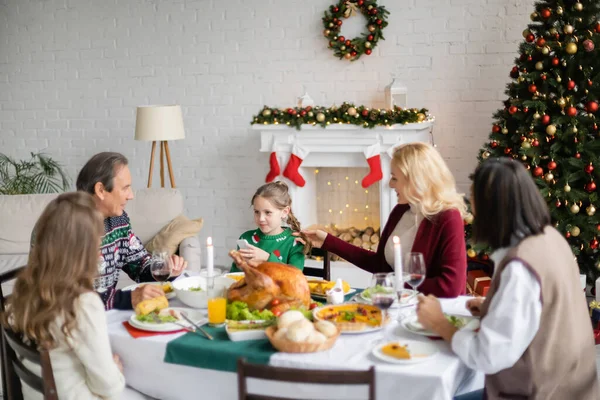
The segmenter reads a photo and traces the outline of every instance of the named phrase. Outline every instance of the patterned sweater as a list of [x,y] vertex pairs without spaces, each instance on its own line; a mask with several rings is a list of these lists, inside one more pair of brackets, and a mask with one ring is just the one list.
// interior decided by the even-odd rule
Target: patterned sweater
[[113,308],[122,309],[131,309],[131,291],[116,290],[120,270],[124,271],[131,279],[137,282],[144,282],[153,281],[149,266],[151,255],[147,252],[139,238],[133,233],[128,215],[124,212],[121,216],[105,218],[104,222],[105,234],[102,239],[98,269],[99,275],[94,282],[94,289],[98,292],[104,303],[106,311]]
[[[275,262],[289,264],[301,270],[304,268],[305,256],[303,252],[303,244],[297,243],[290,228],[285,228],[281,234],[275,235],[265,235],[258,229],[247,231],[240,236],[240,239],[246,239],[248,243],[265,251],[269,254],[268,262]],[[231,272],[240,272],[235,263],[232,264]]]

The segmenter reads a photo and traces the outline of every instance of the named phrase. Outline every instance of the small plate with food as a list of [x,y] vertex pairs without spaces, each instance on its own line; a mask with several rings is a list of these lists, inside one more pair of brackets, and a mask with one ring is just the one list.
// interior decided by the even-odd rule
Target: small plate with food
[[[405,307],[414,305],[418,303],[417,294],[419,293],[411,289],[403,289],[400,302],[396,298],[393,303],[391,307]],[[367,304],[372,304],[372,294],[376,293],[380,290],[383,291],[387,291],[387,288],[383,288],[378,285],[378,286],[368,288],[353,298],[355,302]]]
[[180,330],[186,327],[193,329],[193,325],[181,316],[184,312],[188,319],[198,325],[201,325],[206,322],[206,318],[201,312],[187,308],[169,307],[168,300],[163,296],[159,297],[142,301],[136,306],[134,314],[130,318],[129,323],[134,327],[142,330],[156,332],[170,332]]
[[[313,316],[315,321],[322,320],[332,322],[339,328],[342,333],[364,333],[376,331],[382,329],[382,311],[377,307],[372,305],[362,304],[355,304],[348,303],[339,305],[329,305],[317,308],[313,310]],[[383,324],[384,325],[389,322],[389,316]]]
[[412,364],[426,361],[437,355],[439,351],[436,345],[434,343],[406,340],[400,341],[381,344],[372,350],[372,354],[377,358],[386,362],[398,364]]
[[[327,291],[331,289],[335,286],[336,282],[334,281],[327,281],[322,279],[314,278],[309,278],[307,279],[310,291],[311,297],[326,300],[327,298]],[[342,281],[343,291],[344,289],[344,295],[348,295],[356,292],[356,289],[351,288],[347,281]]]
[[175,297],[176,295],[173,286],[171,282],[143,282],[145,283],[134,284],[121,289],[123,291],[132,291],[141,286],[146,285],[155,285],[160,286],[163,290],[167,299],[171,299]]
[[[430,337],[441,337],[436,333],[426,329],[423,326],[418,320],[417,314],[413,314],[403,319],[399,324],[407,331],[420,335]],[[476,331],[479,327],[479,319],[474,317],[459,316],[444,314],[450,323],[458,329],[466,329]]]

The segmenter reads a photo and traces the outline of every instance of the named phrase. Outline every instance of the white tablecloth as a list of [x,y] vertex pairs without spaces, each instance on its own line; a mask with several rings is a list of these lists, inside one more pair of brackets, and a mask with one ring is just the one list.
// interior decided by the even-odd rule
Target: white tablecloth
[[[378,400],[392,399],[415,400],[447,400],[458,394],[478,389],[483,387],[483,375],[470,370],[452,353],[448,344],[442,341],[433,341],[441,351],[430,360],[419,364],[399,365],[385,363],[372,356],[371,351],[376,342],[381,342],[393,333],[404,339],[430,341],[430,339],[410,333],[397,326],[384,332],[349,335],[342,335],[331,350],[319,353],[303,354],[276,353],[271,357],[270,364],[276,366],[313,369],[367,369],[372,365],[376,365],[376,396]],[[237,399],[237,378],[235,373],[218,371],[163,363],[167,342],[184,334],[182,333],[135,339],[131,337],[121,323],[132,315],[130,311],[108,311],[109,333],[113,351],[121,357],[124,365],[127,384],[141,392],[159,399],[188,399],[200,396],[205,399]],[[248,385],[249,391],[276,396],[291,395],[304,398],[353,399],[366,398],[366,389],[357,387],[302,385],[294,385],[292,394],[291,385],[251,380]],[[464,305],[467,297],[442,301],[442,306],[446,312],[468,315]],[[403,314],[415,311],[406,308],[399,311]],[[172,304],[178,306],[176,299]]]

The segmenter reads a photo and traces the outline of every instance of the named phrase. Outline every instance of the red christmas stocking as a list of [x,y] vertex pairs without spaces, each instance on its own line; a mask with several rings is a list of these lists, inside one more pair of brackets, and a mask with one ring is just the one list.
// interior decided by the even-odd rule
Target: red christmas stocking
[[277,158],[276,152],[272,151],[269,158],[270,170],[267,175],[266,178],[265,182],[269,183],[270,182],[274,180],[280,173],[280,167]]
[[366,188],[376,182],[381,180],[383,176],[381,167],[380,152],[380,144],[375,144],[365,149],[364,153],[368,163],[370,170],[369,174],[362,180],[362,187]]
[[299,170],[300,165],[309,153],[306,149],[303,148],[296,144],[294,144],[290,158],[286,167],[282,175],[290,180],[299,187],[302,187],[306,184],[304,178],[300,175]]

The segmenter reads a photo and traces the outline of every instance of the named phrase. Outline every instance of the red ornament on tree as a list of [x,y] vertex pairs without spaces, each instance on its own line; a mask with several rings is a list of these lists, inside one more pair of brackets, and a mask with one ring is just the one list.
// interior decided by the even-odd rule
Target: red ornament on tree
[[566,109],[566,114],[570,117],[575,117],[577,114],[577,110],[576,108],[571,106]]
[[542,116],[541,121],[544,125],[548,125],[549,124],[551,119],[549,115],[546,114]]
[[560,62],[559,58],[555,57],[554,57],[551,62],[552,66],[557,66],[561,63]]
[[302,117],[306,116],[307,112],[304,110],[303,109],[300,113],[300,114]]
[[542,80],[545,81],[547,80],[547,76],[546,74],[542,74],[541,77]]
[[550,18],[551,14],[551,12],[550,10],[546,8],[547,9],[543,9],[540,14],[542,17],[542,18],[546,19]]
[[290,108],[287,109],[288,114],[293,115],[293,114],[295,111],[294,109]]
[[529,92],[531,93],[535,93],[537,90],[537,86],[533,84],[530,84],[528,88]]
[[578,151],[575,155],[575,158],[580,159],[581,157],[581,155]]
[[499,133],[501,131],[501,127],[498,125],[493,125],[492,130],[493,133]]
[[557,167],[557,163],[553,160],[549,162],[547,167],[548,167],[549,170],[555,170]]
[[576,85],[574,81],[573,80],[569,80],[567,83],[567,89],[572,90],[574,89]]
[[597,225],[597,230],[600,231],[600,224]]
[[495,149],[498,145],[498,142],[494,141],[493,140],[490,144],[491,148]]
[[504,153],[507,155],[511,153],[512,151],[512,149],[507,147],[507,148],[504,149]]
[[536,42],[537,46],[542,47],[546,44],[546,40],[542,37],[539,37]]
[[593,84],[592,80],[589,80],[589,78],[587,82],[588,86],[590,86],[590,88]]
[[590,192],[590,193],[595,191],[597,188],[597,187],[594,181],[590,181],[586,186],[586,191]]
[[526,37],[526,41],[530,43],[534,41],[535,40],[535,36],[533,34],[529,33]]
[[358,0],[357,3],[358,6],[362,6],[364,4],[364,0]]
[[366,55],[370,55],[372,52],[372,50],[370,49],[366,49],[365,52]]
[[533,174],[535,177],[539,177],[543,175],[543,170],[542,168],[538,166],[533,170]]
[[595,46],[594,42],[592,40],[588,39],[585,39],[583,43],[583,47],[586,52],[590,52],[594,50]]
[[532,143],[532,146],[537,147],[539,146],[539,142],[536,138]]
[[560,200],[557,199],[555,204],[556,208],[562,207],[560,206],[563,204],[561,204]]
[[368,41],[373,41],[374,38],[373,35],[369,35],[367,38]]
[[381,25],[382,24],[382,20],[381,19],[377,19],[376,22],[377,25]]
[[332,11],[335,13],[339,12],[339,8],[337,7],[333,7]]
[[571,234],[568,230],[565,234],[565,236],[567,239],[571,237]]
[[591,174],[594,170],[594,168],[592,164],[591,163],[587,165],[586,165],[584,169],[586,173]]
[[515,106],[510,106],[508,110],[510,114],[515,114],[518,110],[519,109]]
[[589,101],[586,105],[586,110],[590,113],[594,113],[598,111],[598,103],[595,101]]
[[341,42],[344,42],[345,41],[345,37],[343,36],[341,36],[337,39]]
[[363,117],[367,117],[369,115],[369,111],[367,109],[363,109],[361,113],[361,114]]
[[590,243],[590,248],[593,249],[597,249],[599,245],[599,243],[597,239],[595,237]]

